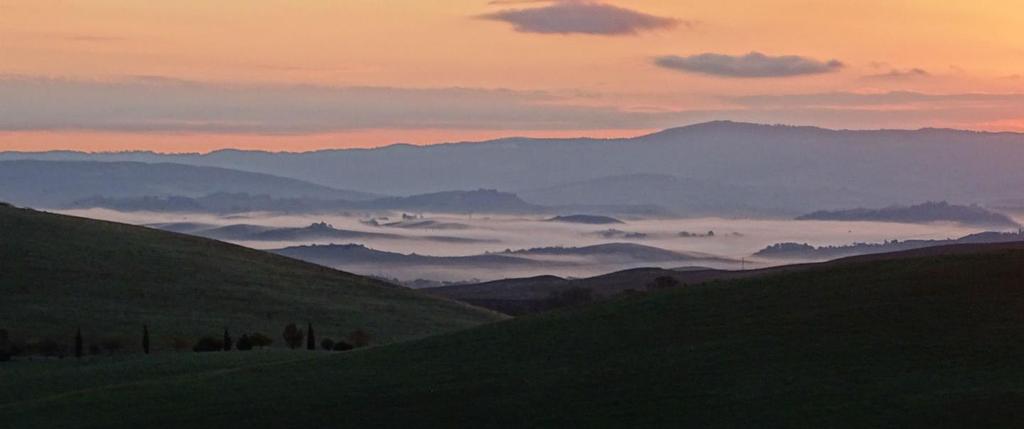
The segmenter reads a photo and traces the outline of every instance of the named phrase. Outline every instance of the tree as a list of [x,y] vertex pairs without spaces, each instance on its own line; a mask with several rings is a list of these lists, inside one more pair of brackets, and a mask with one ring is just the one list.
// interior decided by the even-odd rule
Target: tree
[[316,344],[314,332],[313,328],[311,323],[308,323],[307,330],[307,350],[316,350]]
[[364,347],[370,344],[371,339],[369,334],[361,329],[357,329],[350,334],[348,338],[349,342],[355,347]]
[[269,346],[274,342],[269,336],[261,333],[257,332],[250,335],[249,339],[253,346],[261,348]]
[[142,345],[144,353],[148,355],[150,352],[150,341],[148,329],[148,325],[144,325],[143,330]]
[[80,359],[83,355],[83,348],[84,350],[82,333],[80,328],[78,328],[75,338],[75,357]]
[[335,343],[332,339],[328,338],[324,338],[321,342],[321,347],[325,350],[330,351],[334,349]]
[[239,338],[236,344],[237,350],[242,351],[248,351],[252,350],[254,346],[252,341],[247,334],[242,334]]
[[654,290],[667,289],[674,288],[680,286],[680,282],[674,278],[670,276],[659,276],[646,285],[648,290]]
[[10,360],[10,359],[13,354],[10,343],[8,332],[4,329],[0,329],[0,362],[6,361]]
[[340,341],[335,342],[333,348],[334,351],[348,351],[353,349],[354,347],[353,345],[343,340],[338,340]]
[[231,337],[227,328],[225,326],[223,337],[223,350],[226,351],[230,351],[233,347],[233,342]]
[[304,334],[302,330],[298,328],[294,323],[290,323],[284,330],[283,337],[287,346],[292,349],[296,349],[301,346],[304,338]]

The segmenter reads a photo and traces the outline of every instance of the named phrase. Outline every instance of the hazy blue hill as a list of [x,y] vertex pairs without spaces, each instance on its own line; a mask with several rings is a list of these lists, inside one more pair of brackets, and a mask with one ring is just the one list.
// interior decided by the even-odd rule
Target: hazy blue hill
[[1020,226],[1017,222],[1005,215],[988,210],[978,206],[971,206],[955,205],[943,202],[930,202],[909,206],[891,206],[879,209],[868,209],[862,208],[834,211],[819,211],[800,216],[797,220],[873,221],[915,223],[922,223],[944,221],[960,223],[966,225],[1007,228]]
[[93,197],[122,198],[163,197],[183,197],[162,201],[166,206],[191,205],[187,198],[217,193],[243,193],[296,198],[302,197],[359,200],[371,198],[370,194],[336,189],[299,180],[256,173],[219,168],[166,163],[54,161],[0,161],[0,199],[24,206],[58,208]]
[[[734,208],[742,214],[779,207],[772,194],[802,211],[848,207],[880,207],[914,199],[979,203],[1018,198],[1024,183],[1024,135],[1012,133],[985,133],[935,129],[862,131],[720,122],[712,122],[667,130],[649,135],[622,139],[505,139],[487,142],[446,144],[423,147],[398,145],[375,149],[333,150],[302,153],[274,153],[228,150],[208,154],[162,155],[147,153],[109,154],[0,154],[0,158],[24,158],[29,157],[102,160],[125,159],[187,163],[267,173],[335,186],[393,195],[409,195],[443,190],[487,188],[528,194],[538,190],[611,177],[658,175],[680,177],[693,181],[677,192],[665,184],[652,189],[619,185],[604,198],[586,198],[587,204],[638,201],[659,205],[669,201],[681,209]],[[716,195],[735,192],[741,195],[732,202]],[[531,203],[550,205],[550,201],[533,201],[524,196]]]
[[271,254],[208,239],[147,228],[0,206],[0,328],[9,330],[13,338],[25,340],[50,338],[68,344],[79,327],[92,345],[106,338],[118,338],[135,351],[143,323],[149,325],[155,349],[168,350],[172,337],[179,336],[194,341],[202,335],[219,335],[226,326],[235,332],[260,331],[277,338],[286,323],[313,321],[322,332],[340,335],[361,327],[372,332],[378,341],[393,341],[461,328],[497,319],[486,311],[446,301],[367,278]]
[[624,222],[618,219],[612,217],[597,215],[576,214],[572,215],[563,215],[552,217],[546,221],[552,222],[573,223],[599,225],[614,224],[623,224]]
[[409,265],[467,266],[480,267],[519,266],[528,265],[544,265],[540,262],[512,256],[494,254],[462,256],[433,256],[381,251],[356,244],[332,245],[319,245],[297,246],[274,250],[278,254],[327,266],[344,266],[350,264]]
[[[281,427],[308,426],[446,427],[452,425],[478,427],[1021,427],[1024,416],[1014,411],[1024,405],[1024,343],[1018,340],[1024,328],[1024,244],[959,246],[851,259],[753,278],[715,282],[643,294],[586,307],[521,318],[436,337],[344,354],[299,354],[291,361],[238,363],[235,354],[218,354],[174,362],[155,361],[161,371],[147,371],[132,361],[80,366],[73,362],[15,369],[0,382],[48,378],[48,383],[0,404],[0,418],[16,427],[111,426],[225,427],[246,426]],[[174,368],[190,367],[186,377]]]
[[251,212],[302,213],[324,213],[351,210],[381,211],[402,210],[417,212],[461,213],[504,213],[517,214],[545,212],[548,208],[523,202],[515,194],[486,190],[470,191],[451,191],[403,197],[385,197],[354,200],[280,196],[276,197],[262,193],[257,194],[220,192],[196,197],[188,197],[176,195],[111,198],[103,196],[98,196],[77,200],[65,206],[72,208],[105,208],[123,211],[189,212],[224,214]]
[[955,239],[935,240],[893,240],[880,243],[857,243],[846,245],[816,247],[805,243],[796,243],[790,242],[773,244],[757,252],[752,256],[776,259],[827,260],[852,256],[901,251],[957,244],[971,244],[1024,242],[1024,230],[1016,232],[986,232],[969,235]]
[[671,251],[655,247],[631,243],[607,243],[595,245],[578,247],[545,247],[517,250],[506,252],[515,255],[544,256],[587,256],[598,257],[611,262],[658,262],[696,260],[714,260],[727,261],[712,255],[691,252],[687,253]]

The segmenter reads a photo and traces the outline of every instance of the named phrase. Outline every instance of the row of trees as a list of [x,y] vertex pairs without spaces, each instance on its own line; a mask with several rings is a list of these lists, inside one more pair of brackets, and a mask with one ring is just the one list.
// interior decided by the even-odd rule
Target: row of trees
[[[27,342],[12,341],[7,330],[0,329],[0,361],[9,361],[13,356],[26,355],[37,355],[63,358],[70,355],[80,358],[87,354],[98,355],[102,353],[113,354],[122,350],[124,345],[120,338],[104,338],[87,346],[81,330],[76,330],[72,346],[50,339]],[[235,350],[244,351],[267,347],[273,344],[273,340],[262,332],[243,333],[236,341],[226,327],[221,338],[208,336],[200,338],[194,345],[185,338],[177,337],[171,338],[171,344],[174,349],[179,351],[191,349],[196,352],[225,351]],[[318,346],[312,324],[308,324],[305,332],[293,323],[286,326],[283,333],[284,344],[291,349],[298,349],[305,343],[307,350],[316,350]],[[324,337],[319,344],[321,349],[334,351],[344,351],[359,347],[365,347],[371,343],[371,336],[361,329],[349,333],[345,340],[334,340]],[[141,335],[141,347],[144,354],[150,354],[151,342],[148,326],[144,324]]]

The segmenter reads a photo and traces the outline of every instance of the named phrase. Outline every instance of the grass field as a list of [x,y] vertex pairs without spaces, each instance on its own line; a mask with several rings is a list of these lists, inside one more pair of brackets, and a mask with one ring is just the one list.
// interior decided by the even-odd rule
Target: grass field
[[99,360],[87,362],[19,362],[1,369],[0,392],[37,384],[24,392],[0,398],[0,419],[12,427],[215,427],[366,427],[371,426],[454,427],[1020,427],[1024,418],[1024,245],[996,245],[862,258],[747,279],[715,282],[507,321],[443,335],[340,354],[297,352],[210,354],[167,354],[150,359]]
[[166,350],[172,337],[179,336],[194,340],[202,335],[219,336],[226,326],[237,336],[243,332],[261,331],[281,343],[280,334],[287,323],[313,323],[320,336],[342,337],[356,329],[365,329],[378,344],[455,330],[502,319],[498,314],[350,274],[221,242],[145,228],[0,206],[0,327],[10,331],[12,338],[25,340],[49,338],[71,344],[77,328],[81,328],[87,344],[108,337],[122,338],[127,346],[137,350],[143,323],[149,326],[154,350]]

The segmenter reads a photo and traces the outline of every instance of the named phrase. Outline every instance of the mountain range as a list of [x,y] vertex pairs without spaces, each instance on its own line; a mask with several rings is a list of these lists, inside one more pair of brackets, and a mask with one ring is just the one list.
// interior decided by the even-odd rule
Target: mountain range
[[631,138],[609,139],[545,139],[517,138],[420,146],[401,144],[372,149],[351,149],[293,153],[223,150],[205,154],[160,154],[148,152],[104,153],[51,152],[41,153],[0,152],[0,159],[28,159],[166,162],[237,169],[292,178],[327,186],[388,195],[408,195],[449,190],[485,188],[520,193],[529,203],[599,205],[624,203],[657,205],[677,210],[723,214],[770,214],[797,215],[815,210],[832,210],[850,207],[878,207],[914,200],[942,200],[982,204],[1021,197],[1024,178],[1024,134],[992,133],[937,129],[903,130],[831,130],[822,128],[725,122],[708,122]]

